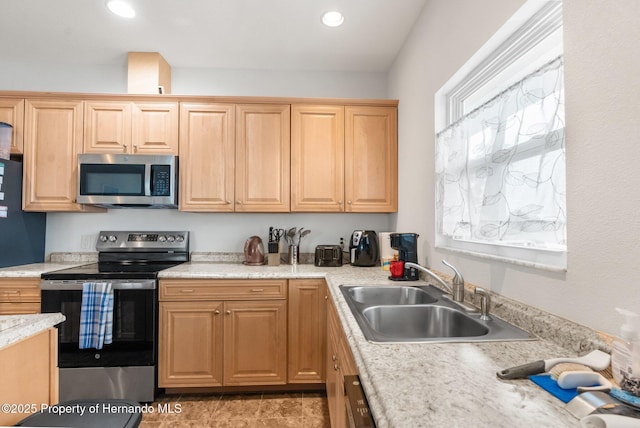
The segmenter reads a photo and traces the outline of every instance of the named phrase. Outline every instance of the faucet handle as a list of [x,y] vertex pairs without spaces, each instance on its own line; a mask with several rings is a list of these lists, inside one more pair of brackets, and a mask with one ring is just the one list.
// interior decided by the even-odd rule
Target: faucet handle
[[455,286],[464,285],[464,279],[461,273],[452,265],[445,260],[442,260],[442,263],[453,270],[454,272],[454,276],[452,279],[452,284]]

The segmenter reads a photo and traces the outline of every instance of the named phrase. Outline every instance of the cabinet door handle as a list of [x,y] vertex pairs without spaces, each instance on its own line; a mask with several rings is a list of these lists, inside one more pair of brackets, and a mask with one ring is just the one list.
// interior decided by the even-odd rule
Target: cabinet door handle
[[231,205],[231,201],[230,200],[226,200],[225,203],[229,205],[230,203]]
[[215,315],[219,315],[220,314],[220,310],[215,310],[214,313]]
[[242,203],[242,201],[241,200],[237,200],[236,204],[241,205]]
[[339,366],[336,364],[334,364],[334,370],[337,371],[339,370]]
[[337,359],[337,357],[334,353],[332,356],[332,361],[334,361],[334,363]]
[[137,153],[138,149],[138,145],[136,144],[133,145],[134,151],[134,153]]
[[123,152],[126,152],[127,150],[127,144],[123,144]]
[[231,310],[227,310],[226,313],[228,315],[232,314],[231,313]]
[[192,293],[195,291],[192,289],[181,289],[180,292],[183,293]]
[[352,201],[350,200],[346,202],[350,205],[352,204]]
[[264,289],[262,288],[255,288],[250,290],[252,292],[264,292]]

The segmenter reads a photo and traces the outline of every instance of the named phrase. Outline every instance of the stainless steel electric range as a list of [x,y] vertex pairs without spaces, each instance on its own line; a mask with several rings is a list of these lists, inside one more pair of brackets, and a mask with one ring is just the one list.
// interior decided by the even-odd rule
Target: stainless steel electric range
[[[59,397],[61,401],[80,399],[95,399],[102,398],[125,399],[141,402],[151,402],[155,399],[157,372],[158,305],[158,274],[161,270],[189,261],[189,232],[179,231],[138,232],[134,231],[101,231],[96,246],[99,262],[41,274],[41,309],[42,313],[61,312],[67,317],[59,326]],[[83,296],[83,284],[96,282],[110,283],[113,290],[112,343],[103,345],[101,349],[92,348],[81,349],[79,337]]]

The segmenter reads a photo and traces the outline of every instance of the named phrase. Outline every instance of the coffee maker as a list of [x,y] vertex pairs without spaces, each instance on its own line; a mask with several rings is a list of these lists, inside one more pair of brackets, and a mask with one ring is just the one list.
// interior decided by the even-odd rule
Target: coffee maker
[[349,247],[350,255],[350,262],[352,266],[360,266],[369,267],[378,265],[379,261],[379,249],[378,238],[376,232],[372,230],[355,230],[352,234]]
[[[417,239],[419,235],[415,233],[391,233],[390,235],[391,247],[398,251],[398,259],[405,262],[418,263],[417,248]],[[389,279],[397,281],[415,281],[419,279],[419,273],[415,268],[405,267],[404,270],[404,275],[401,277],[389,277]]]

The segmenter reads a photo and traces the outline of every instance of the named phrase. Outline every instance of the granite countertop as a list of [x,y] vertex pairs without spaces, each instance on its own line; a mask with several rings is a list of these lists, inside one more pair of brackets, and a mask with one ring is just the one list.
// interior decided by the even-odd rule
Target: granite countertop
[[[274,278],[326,278],[329,291],[335,301],[338,313],[358,367],[362,384],[378,427],[446,427],[467,425],[481,427],[538,427],[542,426],[569,427],[579,426],[579,422],[565,410],[563,403],[528,380],[501,381],[495,376],[497,371],[513,366],[541,359],[582,354],[596,347],[603,348],[596,332],[499,296],[493,295],[493,313],[542,338],[533,341],[475,343],[431,343],[381,344],[367,342],[338,287],[344,284],[374,285],[395,284],[388,279],[388,273],[378,268],[366,268],[346,266],[335,268],[319,268],[309,264],[270,266],[247,266],[237,263],[190,262],[160,272],[159,278],[263,279]],[[0,276],[36,276],[45,271],[58,269],[70,266],[47,263],[0,269]]]
[[42,263],[36,263],[10,267],[0,268],[0,278],[40,278],[41,274],[43,273],[72,267],[86,264],[90,262],[44,262]]
[[48,313],[44,314],[12,315],[6,315],[0,316],[0,349],[33,335],[41,332],[65,320],[65,316],[60,313]]
[[378,268],[362,268],[347,266],[336,268],[318,268],[312,265],[246,266],[239,264],[196,263],[191,262],[160,272],[160,278],[313,278],[322,277],[326,279],[360,372],[361,380],[378,427],[448,427],[465,425],[483,427],[536,427],[545,426],[564,427],[579,426],[579,422],[564,409],[564,404],[528,380],[500,381],[495,374],[499,370],[539,359],[577,355],[573,351],[547,340],[484,343],[412,344],[380,344],[367,342],[338,287],[344,284],[361,284],[372,285],[395,284],[388,280],[388,273]]

